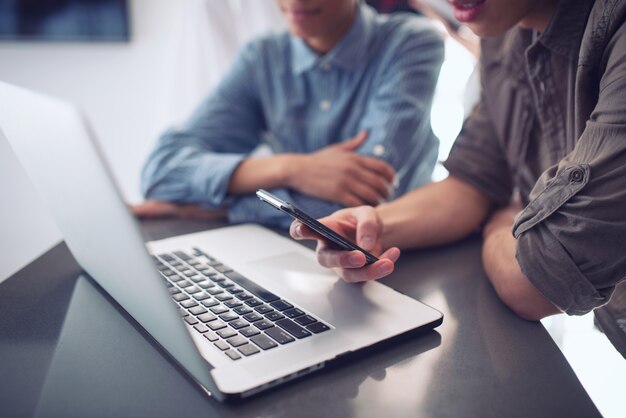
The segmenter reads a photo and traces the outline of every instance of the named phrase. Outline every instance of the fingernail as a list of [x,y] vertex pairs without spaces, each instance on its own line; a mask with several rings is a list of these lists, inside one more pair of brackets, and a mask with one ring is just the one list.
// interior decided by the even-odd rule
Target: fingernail
[[297,224],[294,229],[294,231],[297,236],[301,236],[301,224]]
[[392,264],[388,263],[385,263],[378,268],[378,273],[381,275],[386,275],[390,273],[393,269],[393,268]]
[[373,248],[374,244],[374,242],[372,238],[368,236],[366,236],[361,239],[361,245],[364,249],[369,250]]
[[353,254],[349,257],[349,261],[351,265],[352,266],[361,266],[362,264],[362,260],[359,254]]

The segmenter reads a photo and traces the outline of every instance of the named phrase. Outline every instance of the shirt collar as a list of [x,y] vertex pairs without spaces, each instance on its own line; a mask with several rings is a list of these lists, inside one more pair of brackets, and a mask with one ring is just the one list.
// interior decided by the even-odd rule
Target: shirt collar
[[298,75],[312,68],[317,64],[323,62],[349,70],[353,70],[366,65],[367,47],[376,15],[376,13],[368,6],[359,2],[355,19],[351,27],[345,36],[327,53],[323,55],[319,55],[312,50],[303,40],[294,36],[290,36],[291,50],[291,63],[294,74]]
[[588,18],[595,1],[596,0],[579,0],[575,1],[560,1],[554,15],[545,31],[539,36],[539,41],[547,48],[555,52],[573,59],[577,58],[580,47],[580,43],[586,27]]

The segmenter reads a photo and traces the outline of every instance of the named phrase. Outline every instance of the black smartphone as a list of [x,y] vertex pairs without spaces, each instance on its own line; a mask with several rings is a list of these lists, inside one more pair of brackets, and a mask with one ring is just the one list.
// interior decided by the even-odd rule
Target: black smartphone
[[281,211],[300,221],[307,226],[329,240],[333,247],[339,250],[344,250],[348,251],[355,250],[362,252],[365,256],[367,265],[379,260],[378,258],[338,234],[301,210],[296,207],[292,204],[284,201],[268,192],[260,188],[256,193],[257,197],[262,201],[267,203]]

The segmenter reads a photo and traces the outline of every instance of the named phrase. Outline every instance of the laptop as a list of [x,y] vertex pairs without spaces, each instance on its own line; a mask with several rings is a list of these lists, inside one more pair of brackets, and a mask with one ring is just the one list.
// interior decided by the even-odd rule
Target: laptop
[[412,331],[430,330],[443,322],[442,313],[377,282],[350,285],[316,263],[313,251],[269,229],[251,224],[231,226],[144,243],[137,223],[124,201],[94,137],[81,113],[71,104],[0,82],[0,135],[6,138],[57,223],[72,254],[89,275],[127,311],[154,339],[209,395],[220,401],[241,399],[320,369],[339,358]]

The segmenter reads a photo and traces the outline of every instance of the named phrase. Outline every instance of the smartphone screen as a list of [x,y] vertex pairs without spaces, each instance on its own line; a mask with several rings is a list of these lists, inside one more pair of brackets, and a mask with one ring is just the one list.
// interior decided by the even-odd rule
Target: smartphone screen
[[374,263],[378,258],[346,239],[290,203],[286,202],[266,191],[260,188],[256,193],[258,198],[263,201],[280,210],[298,220],[327,239],[334,248],[347,251],[356,250],[361,252],[365,255],[367,264]]

